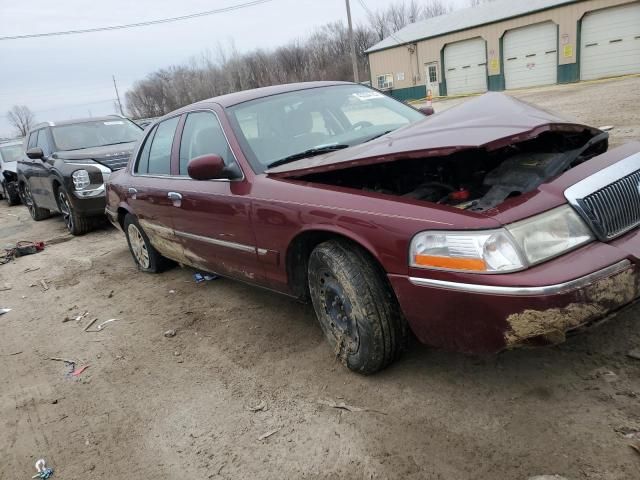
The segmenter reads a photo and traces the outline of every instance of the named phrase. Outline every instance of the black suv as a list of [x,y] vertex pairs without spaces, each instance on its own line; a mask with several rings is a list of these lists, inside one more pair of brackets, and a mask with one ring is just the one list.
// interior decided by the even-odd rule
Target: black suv
[[52,211],[61,213],[68,229],[73,235],[81,235],[90,230],[97,220],[104,216],[106,200],[104,184],[112,171],[125,167],[135,144],[144,131],[130,120],[119,116],[108,116],[57,122],[49,122],[38,124],[31,129],[26,140],[26,159],[19,160],[17,170],[20,196],[35,221],[49,217]]

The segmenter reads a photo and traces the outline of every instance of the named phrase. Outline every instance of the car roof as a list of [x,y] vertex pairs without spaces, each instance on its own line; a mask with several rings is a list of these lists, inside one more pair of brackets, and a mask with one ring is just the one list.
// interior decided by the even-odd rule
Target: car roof
[[127,119],[119,115],[114,114],[110,115],[97,117],[80,118],[60,121],[53,121],[41,122],[37,124],[30,128],[30,132],[48,126],[52,127],[55,126],[60,126],[76,124],[92,122],[101,121],[105,121],[117,119]]
[[340,85],[353,85],[353,82],[331,81],[315,81],[313,82],[302,82],[276,85],[235,92],[207,99],[185,107],[180,110],[190,110],[197,106],[201,107],[215,102],[225,108],[242,103],[253,100],[283,93],[315,88]]

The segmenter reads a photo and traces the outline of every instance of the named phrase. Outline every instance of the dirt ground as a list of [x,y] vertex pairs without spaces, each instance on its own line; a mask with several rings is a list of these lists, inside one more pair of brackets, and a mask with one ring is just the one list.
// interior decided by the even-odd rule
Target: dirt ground
[[[635,432],[640,431],[640,361],[626,355],[640,346],[640,307],[630,309],[604,325],[574,337],[561,346],[513,351],[481,358],[431,350],[416,343],[398,363],[372,377],[357,376],[335,362],[310,309],[287,298],[224,279],[197,284],[192,279],[193,270],[177,268],[157,276],[137,272],[121,232],[106,227],[77,239],[66,234],[59,216],[35,223],[23,206],[11,207],[0,205],[0,245],[22,240],[53,240],[45,251],[0,267],[0,306],[13,309],[0,318],[0,479],[30,478],[35,473],[34,462],[43,456],[55,470],[54,479],[232,478],[279,479],[526,479],[533,475],[558,474],[570,479],[640,479],[640,455],[628,446]],[[519,97],[598,126],[611,124],[613,145],[640,137],[640,77],[600,83],[552,87],[515,93]],[[69,366],[51,357],[70,359],[90,367],[78,376],[69,376]],[[368,410],[344,412],[322,402],[342,402]],[[99,331],[83,331],[94,317],[100,322],[116,318]],[[178,333],[169,339],[162,334],[172,328]],[[89,314],[78,322],[73,318],[86,310]]]

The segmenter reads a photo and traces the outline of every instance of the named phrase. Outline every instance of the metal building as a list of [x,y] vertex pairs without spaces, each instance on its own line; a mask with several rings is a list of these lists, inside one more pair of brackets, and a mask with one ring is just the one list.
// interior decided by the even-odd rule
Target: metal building
[[518,88],[608,77],[640,72],[640,0],[497,0],[476,7],[457,10],[449,14],[411,24],[368,49],[372,85],[402,100],[423,98],[429,88],[434,95],[449,95]]

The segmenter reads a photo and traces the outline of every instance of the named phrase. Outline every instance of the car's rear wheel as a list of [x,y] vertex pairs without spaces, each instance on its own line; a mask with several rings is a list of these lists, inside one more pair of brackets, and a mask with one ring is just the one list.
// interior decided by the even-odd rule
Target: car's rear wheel
[[43,220],[51,216],[50,210],[38,207],[33,197],[28,183],[24,183],[21,187],[20,192],[21,190],[22,198],[23,202],[28,209],[31,216],[33,220],[38,221]]
[[9,189],[7,188],[5,183],[3,183],[2,186],[3,191],[3,195],[7,202],[9,206],[14,206],[19,204],[20,202],[20,197],[18,193],[16,192],[15,188]]
[[311,299],[320,324],[338,359],[350,369],[361,374],[372,374],[384,368],[397,358],[407,346],[408,328],[399,308],[396,298],[381,269],[366,252],[356,245],[340,240],[331,240],[318,245],[311,254],[308,267],[308,277]]
[[59,208],[66,226],[70,233],[76,236],[85,234],[91,230],[92,224],[92,219],[81,215],[74,209],[69,198],[69,195],[64,187],[60,186],[57,191],[58,203]]
[[123,225],[130,251],[135,262],[140,270],[151,273],[158,273],[168,268],[173,265],[172,261],[162,256],[153,246],[150,242],[148,237],[140,225],[136,217],[130,214],[126,214]]

